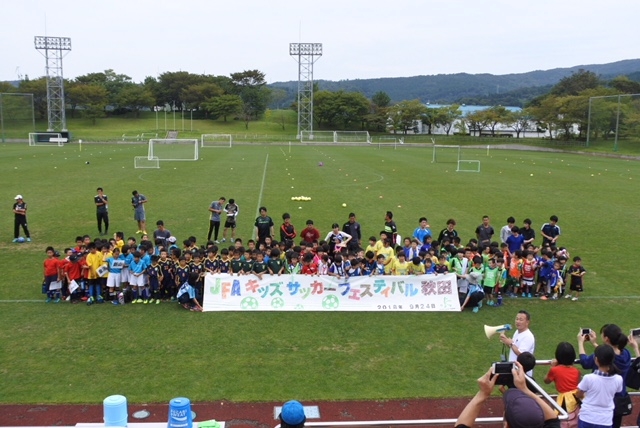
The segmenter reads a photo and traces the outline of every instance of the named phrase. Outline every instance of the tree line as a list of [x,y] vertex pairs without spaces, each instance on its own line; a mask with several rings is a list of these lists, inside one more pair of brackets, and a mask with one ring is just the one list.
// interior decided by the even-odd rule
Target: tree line
[[[271,99],[271,91],[266,85],[265,74],[258,70],[247,70],[226,76],[200,75],[182,71],[161,73],[158,78],[148,77],[141,83],[134,83],[132,78],[124,74],[119,74],[110,69],[103,72],[91,73],[77,77],[71,80],[65,79],[65,101],[71,117],[75,117],[78,112],[81,116],[94,120],[109,115],[115,115],[132,112],[136,118],[143,109],[154,109],[159,106],[167,110],[191,110],[201,117],[216,119],[222,117],[225,121],[231,116],[241,118],[248,125],[249,121],[254,120],[264,113]],[[46,76],[31,80],[27,77],[19,83],[17,88],[7,83],[0,82],[0,92],[20,92],[33,94],[36,114],[41,119],[47,118],[47,95]]]
[[[552,137],[566,139],[586,139],[590,98],[624,94],[640,94],[640,83],[622,75],[606,82],[593,72],[580,70],[563,78],[545,93],[536,97],[519,111],[512,111],[499,104],[463,115],[459,104],[431,108],[418,99],[393,102],[386,92],[378,91],[370,99],[358,91],[328,91],[314,84],[314,122],[319,129],[352,130],[368,130],[374,132],[412,133],[418,131],[417,124],[419,120],[429,135],[437,129],[448,135],[452,133],[467,135],[495,134],[500,129],[510,129],[519,138],[529,132],[548,132]],[[195,118],[228,120],[229,118],[243,120],[248,129],[250,121],[263,116],[269,106],[281,106],[290,96],[284,89],[267,87],[264,73],[258,70],[247,70],[226,76],[200,75],[183,71],[162,73],[158,78],[148,77],[141,83],[135,83],[129,76],[109,70],[102,72],[90,73],[65,82],[65,98],[71,117],[79,114],[94,121],[101,117],[132,112],[137,118],[141,111],[159,106],[167,110],[192,110]],[[619,106],[616,97],[596,99],[598,108],[592,110],[590,131],[593,137],[608,138],[619,123],[624,134],[630,134],[640,129],[640,98],[627,98]],[[46,77],[35,79],[24,78],[17,88],[7,83],[0,83],[0,92],[24,92],[33,94],[36,113],[43,120],[46,116]],[[297,111],[296,102],[283,106]]]

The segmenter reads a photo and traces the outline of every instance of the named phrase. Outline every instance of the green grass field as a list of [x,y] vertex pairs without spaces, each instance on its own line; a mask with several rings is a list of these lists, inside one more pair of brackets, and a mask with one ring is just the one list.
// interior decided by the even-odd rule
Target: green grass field
[[[323,147],[256,145],[201,150],[199,162],[164,162],[159,170],[133,169],[133,157],[147,155],[147,145],[89,144],[61,147],[29,147],[25,144],[0,144],[1,200],[5,201],[5,214],[0,217],[0,312],[2,321],[0,363],[0,403],[97,403],[110,394],[124,394],[130,402],[163,402],[180,394],[196,401],[222,399],[235,401],[369,399],[468,396],[474,393],[477,379],[502,352],[498,339],[486,340],[482,326],[512,323],[518,309],[530,310],[539,359],[550,359],[559,340],[574,342],[579,327],[597,328],[612,321],[627,329],[640,326],[634,266],[618,249],[633,249],[640,230],[636,198],[640,185],[638,162],[572,154],[506,151],[465,149],[463,157],[482,161],[482,173],[455,173],[455,162],[431,163],[431,148]],[[471,237],[483,214],[489,214],[497,231],[512,214],[520,224],[525,217],[531,218],[537,231],[552,213],[559,216],[563,234],[560,243],[582,258],[587,271],[585,296],[580,302],[509,299],[502,308],[484,308],[478,313],[189,313],[176,305],[140,306],[45,304],[40,289],[45,246],[52,245],[61,250],[73,244],[76,235],[97,234],[93,196],[100,185],[110,199],[111,230],[131,235],[137,230],[129,200],[134,188],[148,197],[147,216],[151,224],[160,218],[180,241],[193,233],[201,242],[206,238],[209,203],[220,196],[236,199],[240,207],[238,236],[249,239],[258,205],[266,205],[277,224],[282,212],[291,212],[294,224],[300,229],[310,217],[325,234],[333,222],[343,223],[351,210],[357,214],[365,236],[379,234],[386,210],[393,210],[401,235],[411,234],[420,216],[427,216],[436,234],[452,216],[464,241]],[[33,243],[12,244],[13,216],[9,208],[18,192],[25,197]],[[291,196],[311,196],[311,202],[293,202]],[[539,380],[546,372],[544,366],[535,372]],[[452,161],[454,157],[443,152],[439,159]]]

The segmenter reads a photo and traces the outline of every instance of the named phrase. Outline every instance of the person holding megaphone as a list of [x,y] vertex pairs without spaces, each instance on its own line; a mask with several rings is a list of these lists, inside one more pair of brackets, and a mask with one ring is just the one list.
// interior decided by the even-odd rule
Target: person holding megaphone
[[[508,361],[516,361],[519,354],[527,352],[534,354],[535,348],[535,338],[533,334],[529,329],[530,319],[530,314],[524,310],[520,310],[515,319],[515,323],[516,331],[512,338],[507,337],[504,332],[500,334],[500,340],[505,346],[509,348]],[[531,377],[533,376],[532,370],[526,373]]]

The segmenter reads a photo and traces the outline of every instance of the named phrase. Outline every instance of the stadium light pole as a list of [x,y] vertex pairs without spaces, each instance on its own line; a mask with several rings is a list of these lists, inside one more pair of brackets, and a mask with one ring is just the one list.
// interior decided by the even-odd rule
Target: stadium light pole
[[34,36],[35,49],[41,52],[44,56],[46,60],[47,96],[48,125],[47,132],[63,131],[67,132],[64,92],[63,66],[62,60],[67,51],[71,51],[71,39],[67,37]]
[[313,65],[323,54],[322,43],[290,43],[289,50],[290,56],[296,58],[298,65],[298,120],[297,139],[300,140],[303,132],[309,132],[312,139],[313,137]]

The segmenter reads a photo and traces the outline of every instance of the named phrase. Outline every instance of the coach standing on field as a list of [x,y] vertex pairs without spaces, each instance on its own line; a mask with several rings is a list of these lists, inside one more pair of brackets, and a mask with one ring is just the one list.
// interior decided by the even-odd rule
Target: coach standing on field
[[27,220],[26,216],[27,206],[26,202],[24,202],[22,195],[18,195],[13,199],[16,201],[13,205],[13,211],[15,215],[14,222],[14,238],[13,242],[16,243],[20,241],[18,241],[19,235],[19,231],[20,225],[23,229],[27,242],[31,241],[30,235],[27,224]]
[[274,232],[274,223],[272,219],[267,214],[267,208],[263,206],[259,208],[260,215],[256,219],[254,224],[255,230],[255,234],[257,237],[259,243],[265,243],[266,237],[271,237],[272,239],[275,237]]
[[[99,187],[97,189],[97,194],[94,198],[94,200],[96,207],[97,226],[100,235],[103,236],[108,234],[109,223],[108,210],[108,200],[107,196],[103,192],[103,188]],[[104,234],[102,231],[102,223],[104,222],[105,229],[104,227]]]

